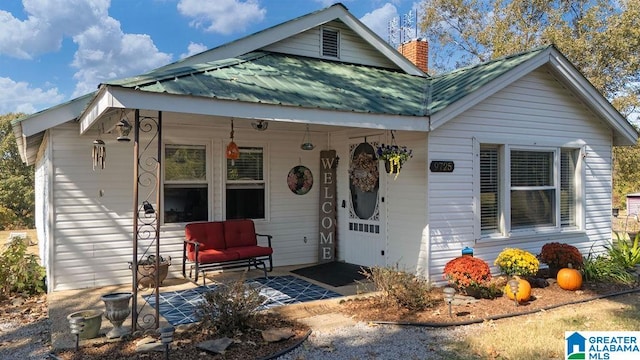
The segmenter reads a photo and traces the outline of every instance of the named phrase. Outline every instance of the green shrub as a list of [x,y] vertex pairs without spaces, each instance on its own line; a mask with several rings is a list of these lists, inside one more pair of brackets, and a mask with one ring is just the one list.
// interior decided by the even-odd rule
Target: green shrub
[[473,284],[466,288],[465,291],[466,294],[480,299],[494,299],[503,295],[504,284],[503,286],[497,282],[491,281],[483,284]]
[[620,263],[611,259],[606,255],[599,255],[594,257],[591,252],[587,257],[584,258],[582,271],[586,281],[599,282],[612,282],[627,285],[633,284],[635,280],[634,276]]
[[629,242],[616,233],[616,241],[612,242],[609,246],[605,246],[608,255],[610,259],[627,269],[633,269],[635,265],[640,264],[640,246],[639,241],[640,233],[633,239]]
[[399,270],[397,265],[393,267],[373,267],[370,271],[364,272],[366,278],[374,284],[375,290],[381,292],[383,300],[387,302],[412,311],[420,311],[432,306],[436,301],[431,295],[431,286],[427,280],[418,276]]
[[217,334],[227,336],[233,336],[236,332],[245,330],[251,327],[253,324],[259,308],[262,305],[266,298],[260,294],[258,290],[251,287],[245,284],[244,276],[238,280],[220,284],[213,290],[203,294],[204,301],[196,307],[196,314],[200,317],[201,323],[201,327],[206,330],[209,334]]
[[27,245],[23,238],[18,237],[9,242],[0,256],[0,296],[7,296],[17,293],[23,293],[29,295],[33,295],[42,293],[46,291],[44,280],[46,272],[44,268],[39,265],[37,256],[27,253]]

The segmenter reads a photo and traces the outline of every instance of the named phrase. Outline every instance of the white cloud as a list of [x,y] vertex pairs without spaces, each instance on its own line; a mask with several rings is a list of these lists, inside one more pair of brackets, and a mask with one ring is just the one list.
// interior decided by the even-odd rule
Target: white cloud
[[95,90],[98,84],[106,80],[140,73],[171,62],[172,55],[158,51],[149,35],[142,34],[126,34],[122,32],[119,22],[108,15],[111,0],[68,0],[62,1],[40,0],[23,0],[24,11],[27,15],[26,19],[22,20],[5,11],[0,11],[0,53],[23,59],[32,59],[41,54],[59,50],[64,38],[71,37],[78,47],[71,66],[78,69],[73,78],[78,81],[73,95],[78,96]]
[[200,43],[196,43],[190,42],[187,49],[187,53],[184,53],[180,55],[180,59],[182,59],[205,51],[209,48],[205,45]]
[[30,87],[28,83],[24,82],[18,82],[6,77],[0,77],[0,104],[0,114],[9,113],[11,112],[16,113],[20,112],[30,114],[35,112],[45,106],[51,106],[63,101],[64,96],[58,92],[58,88],[43,89]]
[[223,34],[230,34],[236,32],[241,32],[245,30],[249,24],[259,22],[263,20],[266,14],[266,9],[261,7],[257,0],[180,0],[177,6],[179,12],[183,15],[195,19],[190,22],[191,27],[202,28],[207,32],[213,32]]
[[396,7],[390,3],[386,3],[381,7],[371,12],[365,14],[360,20],[373,31],[386,41],[388,36],[388,24],[391,19],[398,16],[398,12]]
[[59,50],[64,36],[72,36],[83,30],[102,17],[107,16],[107,10],[110,4],[110,0],[67,0],[63,2],[44,0],[23,0],[24,10],[28,17],[22,21],[6,11],[0,11],[0,54],[5,54],[17,58],[30,59],[37,55],[53,51]]
[[72,38],[78,46],[78,50],[75,54],[72,66],[79,69],[73,76],[78,82],[73,96],[78,96],[95,90],[98,84],[107,80],[131,75],[149,70],[167,64],[171,59],[171,55],[159,51],[154,44],[150,36],[143,34],[124,34],[121,30],[119,22],[111,17],[106,17],[99,20],[100,21]]

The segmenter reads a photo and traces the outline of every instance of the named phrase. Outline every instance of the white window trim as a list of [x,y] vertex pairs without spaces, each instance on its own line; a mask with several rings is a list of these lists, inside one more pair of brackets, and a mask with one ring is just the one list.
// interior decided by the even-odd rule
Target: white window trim
[[[549,143],[538,146],[530,144],[506,144],[498,139],[480,139],[472,137],[474,178],[473,201],[475,217],[474,230],[475,242],[485,242],[546,237],[552,235],[568,233],[584,233],[586,221],[585,208],[585,194],[586,186],[585,182],[586,170],[584,163],[586,144],[581,141],[565,143],[559,146]],[[511,213],[510,192],[511,188],[510,175],[510,155],[512,150],[535,151],[554,151],[554,174],[556,193],[556,225],[554,226],[526,229],[511,231],[510,226]],[[498,226],[501,231],[489,234],[482,234],[481,229],[480,172],[480,149],[483,144],[497,146],[499,154],[499,174],[500,180],[499,195],[500,201],[499,221]],[[576,227],[562,227],[560,209],[560,156],[562,149],[574,149],[579,151],[575,172],[576,202]]]
[[[263,148],[263,179],[265,194],[264,205],[265,203],[265,217],[262,219],[252,219],[256,223],[265,223],[270,221],[270,180],[269,176],[270,172],[269,165],[270,164],[269,157],[270,157],[268,144],[259,142],[236,142],[237,148],[256,147]],[[226,149],[227,143],[222,143],[221,156],[222,157],[221,164],[221,184],[222,188],[221,195],[222,200],[221,209],[225,220],[227,216],[226,201],[227,179],[227,168]],[[240,184],[244,182],[247,183],[256,183],[256,181],[249,181],[235,180],[235,183]]]
[[[162,147],[162,158],[164,159],[166,152],[166,145],[172,146],[171,145],[179,146],[184,145],[190,145],[205,146],[205,165],[208,202],[207,213],[208,211],[208,220],[212,220],[213,202],[212,179],[211,161],[212,157],[211,148],[212,150],[211,142],[207,140],[197,140],[184,138],[186,139],[176,139],[169,142],[163,142]],[[164,198],[164,192],[165,184],[202,184],[205,182],[199,181],[165,181],[165,167],[163,164],[160,179],[160,198],[163,204],[162,209],[159,215],[159,221],[161,225],[169,227],[175,226],[178,227],[183,227],[187,222],[165,223],[164,214],[164,207],[165,203]]]

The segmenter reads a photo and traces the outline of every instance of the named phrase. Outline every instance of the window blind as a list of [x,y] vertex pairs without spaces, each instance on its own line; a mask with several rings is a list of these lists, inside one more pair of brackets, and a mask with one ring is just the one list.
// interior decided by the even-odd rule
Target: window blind
[[561,193],[560,206],[561,226],[576,226],[576,189],[575,178],[576,164],[578,156],[578,151],[571,149],[562,149],[561,154],[561,169],[560,173],[561,177]]
[[480,171],[481,213],[481,232],[485,233],[489,233],[498,231],[499,196],[499,168],[498,147],[481,147],[480,152]]

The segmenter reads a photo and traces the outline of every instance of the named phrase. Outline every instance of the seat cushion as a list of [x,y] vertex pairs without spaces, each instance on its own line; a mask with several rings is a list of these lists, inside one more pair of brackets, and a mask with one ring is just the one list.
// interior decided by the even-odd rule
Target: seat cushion
[[[201,245],[199,250],[215,249],[220,250],[224,250],[226,246],[224,238],[224,226],[222,222],[199,222],[195,223],[190,223],[185,226],[185,236],[186,240],[198,241]],[[189,252],[193,252],[193,245],[188,244],[187,251]]]
[[252,220],[241,219],[239,220],[228,220],[224,222],[224,227],[225,241],[228,248],[234,247],[253,246],[257,245],[257,241],[254,224]]
[[241,247],[237,247],[229,248],[228,251],[234,251],[238,254],[240,258],[249,258],[272,255],[273,249],[269,247],[255,246],[243,246]]
[[238,252],[235,251],[225,250],[208,249],[199,253],[199,263],[204,264],[236,260],[240,258]]

